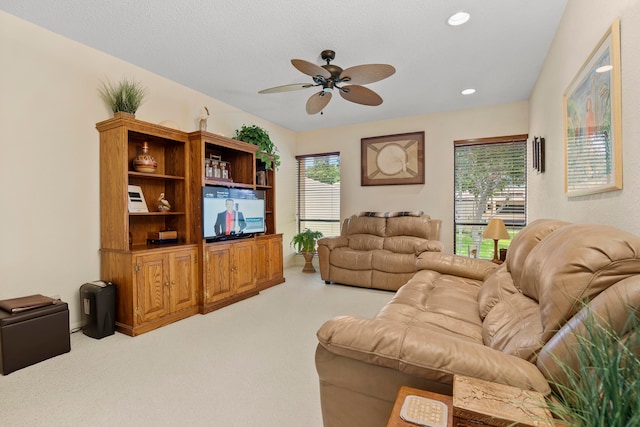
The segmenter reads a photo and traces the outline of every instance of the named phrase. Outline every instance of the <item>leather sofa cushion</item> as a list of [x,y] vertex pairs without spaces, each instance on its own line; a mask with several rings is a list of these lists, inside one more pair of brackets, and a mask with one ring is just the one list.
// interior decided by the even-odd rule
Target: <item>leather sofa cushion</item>
[[365,234],[382,237],[385,237],[386,218],[372,217],[362,217],[352,216],[348,223],[347,231],[345,235],[349,237],[358,234]]
[[428,215],[424,215],[419,217],[393,217],[387,219],[386,230],[386,237],[403,236],[413,236],[425,239],[431,239],[431,222]]
[[539,243],[531,252],[525,261],[523,268],[528,273],[521,280],[522,293],[540,304],[540,314],[543,331],[542,341],[546,342],[574,315],[582,308],[580,302],[588,302],[605,289],[626,278],[640,274],[640,237],[612,227],[575,224],[560,228]]
[[432,271],[419,271],[403,286],[396,293],[390,302],[381,309],[375,319],[382,320],[400,321],[419,328],[427,328],[431,331],[453,334],[461,338],[476,342],[482,342],[482,326],[477,307],[477,295],[480,288],[480,282],[473,280],[461,281],[457,278]]
[[393,237],[388,237],[384,239],[383,244],[383,249],[400,254],[412,254],[414,265],[415,263],[415,256],[419,249],[426,241],[425,239],[417,237],[411,236],[397,236]]
[[570,223],[558,220],[544,219],[539,219],[531,223],[517,234],[511,241],[505,262],[507,265],[507,270],[510,272],[516,287],[520,288],[521,279],[524,272],[524,263],[532,249],[543,239],[548,235],[557,229]]
[[486,278],[478,294],[478,300],[480,315],[483,320],[492,308],[499,302],[513,294],[518,292],[514,284],[511,276],[507,270],[505,264],[503,264]]
[[386,250],[374,250],[372,252],[371,267],[375,270],[393,273],[414,273],[416,270],[416,258],[414,254],[396,253]]
[[331,265],[342,268],[352,270],[372,270],[372,261],[373,251],[362,251],[344,247],[340,247],[332,250],[329,256]]
[[485,345],[507,354],[519,357],[532,363],[536,363],[537,353],[541,348],[543,344],[540,340],[542,329],[540,321],[540,308],[535,301],[519,293],[515,293],[497,303],[491,310],[484,320],[483,325],[483,338]]
[[350,235],[348,240],[350,249],[361,251],[370,251],[379,249],[383,249],[384,242],[384,238],[379,236],[372,235],[366,234],[356,234],[354,235]]

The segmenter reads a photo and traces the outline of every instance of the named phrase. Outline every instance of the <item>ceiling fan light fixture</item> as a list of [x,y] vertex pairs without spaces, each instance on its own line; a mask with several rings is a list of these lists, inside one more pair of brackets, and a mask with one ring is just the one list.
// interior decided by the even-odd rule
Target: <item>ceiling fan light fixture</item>
[[457,12],[448,18],[447,23],[451,26],[457,26],[462,25],[469,21],[470,17],[470,14],[466,12]]
[[[370,106],[380,105],[383,101],[378,94],[362,85],[379,81],[389,77],[395,73],[395,68],[387,64],[366,64],[353,66],[345,69],[330,63],[335,57],[335,51],[326,50],[321,53],[322,59],[326,61],[326,65],[321,66],[302,59],[291,59],[291,64],[299,71],[311,77],[314,84],[308,84],[300,83],[278,86],[271,88],[260,90],[259,93],[266,94],[302,89],[310,87],[322,87],[319,91],[309,97],[306,104],[306,112],[311,115],[321,113],[332,98],[332,92],[336,89],[343,99],[358,104]],[[346,83],[351,83],[347,86],[341,86]]]
[[475,93],[476,91],[477,90],[473,88],[469,88],[461,91],[461,94],[464,95],[470,95]]

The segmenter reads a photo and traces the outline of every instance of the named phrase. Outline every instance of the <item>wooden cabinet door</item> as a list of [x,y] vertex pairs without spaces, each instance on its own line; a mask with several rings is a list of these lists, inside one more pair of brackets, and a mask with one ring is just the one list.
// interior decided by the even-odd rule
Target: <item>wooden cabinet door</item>
[[269,254],[268,253],[270,249],[270,240],[260,238],[256,240],[254,248],[255,274],[256,281],[258,286],[263,282],[267,282],[270,278]]
[[254,261],[253,254],[254,240],[246,240],[248,241],[236,242],[233,245],[233,265],[232,269],[235,288],[235,293],[240,293],[255,289],[256,285],[254,274]]
[[136,291],[136,297],[137,303],[135,309],[135,314],[139,324],[141,323],[161,317],[170,312],[169,305],[169,272],[168,257],[163,253],[157,253],[155,254],[141,255],[134,257],[134,288]]
[[273,235],[268,241],[269,250],[268,251],[268,280],[282,279],[283,275],[283,256],[282,239],[282,235]]
[[197,305],[197,275],[196,248],[186,250],[174,251],[170,253],[170,277],[171,299],[171,311],[174,312],[193,307]]
[[232,277],[233,260],[231,253],[232,246],[229,244],[220,245],[214,244],[205,247],[204,274],[203,294],[205,304],[209,304],[229,297],[233,294]]

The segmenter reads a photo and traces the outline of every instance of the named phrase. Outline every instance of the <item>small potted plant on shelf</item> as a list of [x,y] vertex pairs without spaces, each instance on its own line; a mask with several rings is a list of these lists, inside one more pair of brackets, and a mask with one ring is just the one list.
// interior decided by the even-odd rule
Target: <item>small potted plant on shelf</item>
[[101,97],[113,111],[114,117],[123,116],[127,116],[134,117],[137,110],[142,103],[146,95],[147,90],[140,82],[124,78],[114,86],[111,82],[102,82],[102,86],[98,90]]
[[258,151],[256,154],[256,158],[262,161],[265,165],[266,169],[272,170],[275,166],[276,168],[280,166],[280,157],[277,153],[277,148],[270,138],[268,132],[264,129],[256,125],[245,125],[243,124],[241,128],[235,130],[235,135],[233,139],[249,143],[258,146]]
[[307,228],[302,232],[295,235],[290,244],[295,248],[297,252],[302,254],[305,260],[305,264],[302,271],[305,272],[314,272],[316,271],[312,264],[313,257],[316,249],[316,241],[324,235],[318,231],[313,231]]

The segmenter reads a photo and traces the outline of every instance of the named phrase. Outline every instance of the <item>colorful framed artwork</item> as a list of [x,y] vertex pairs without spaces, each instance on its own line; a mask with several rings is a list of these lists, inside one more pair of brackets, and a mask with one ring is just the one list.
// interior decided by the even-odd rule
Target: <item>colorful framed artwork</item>
[[424,184],[424,131],[366,138],[361,138],[361,186],[412,184]]
[[573,197],[622,189],[622,160],[620,40],[620,21],[616,20],[600,41],[587,60],[569,85],[563,97],[565,154],[565,192],[568,197]]

